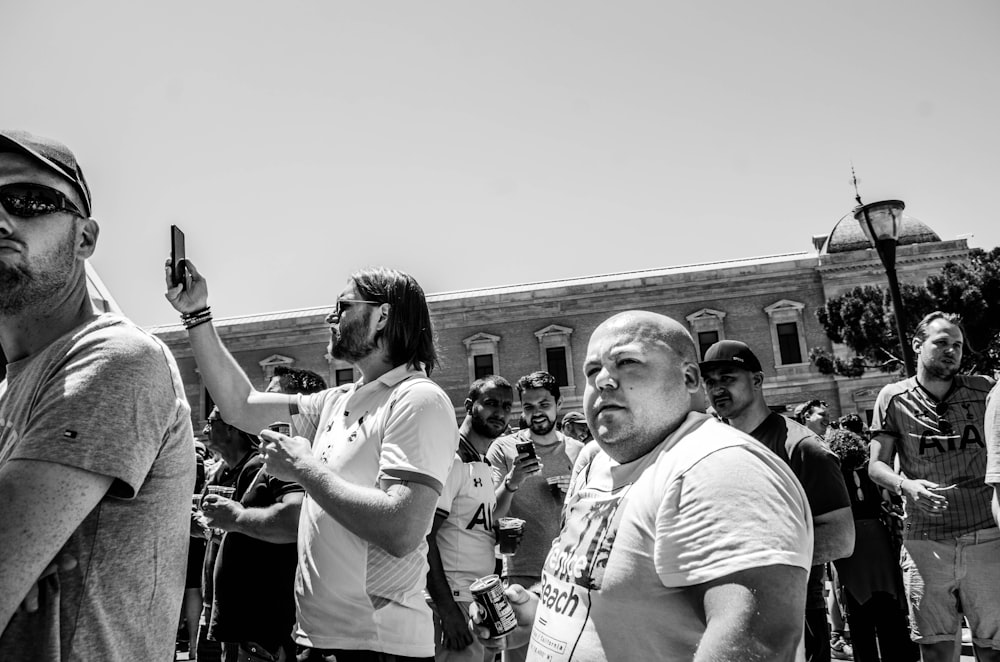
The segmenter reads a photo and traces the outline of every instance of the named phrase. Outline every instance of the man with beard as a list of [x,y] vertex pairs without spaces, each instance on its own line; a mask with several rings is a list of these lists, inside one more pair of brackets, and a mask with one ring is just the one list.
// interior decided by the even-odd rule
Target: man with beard
[[[304,396],[259,392],[222,344],[211,322],[206,281],[189,261],[185,282],[168,289],[166,297],[182,315],[200,372],[223,416],[242,430],[261,430],[265,471],[276,478],[296,482],[305,489],[297,537],[298,557],[295,586],[297,624],[293,635],[299,647],[298,662],[432,659],[434,652],[432,615],[423,595],[427,572],[426,536],[458,443],[453,407],[445,392],[427,377],[437,363],[432,324],[423,291],[411,276],[385,268],[364,269],[352,275],[327,320],[331,327],[330,355],[352,362],[362,375],[359,382]],[[262,429],[274,421],[291,419],[293,437]]]
[[[539,371],[519,378],[516,386],[528,428],[496,440],[489,449],[487,456],[493,468],[493,481],[496,488],[497,509],[525,521],[523,538],[516,555],[509,558],[508,574],[510,582],[530,587],[540,582],[543,563],[553,540],[558,533],[563,502],[573,466],[583,444],[558,432],[556,426],[561,397],[557,381],[550,373]],[[524,659],[526,648],[505,651],[505,660],[516,662]],[[532,443],[534,459],[531,453],[518,451],[517,444]]]
[[120,315],[95,312],[88,293],[85,262],[94,252],[100,228],[91,217],[91,196],[74,154],[63,144],[19,131],[0,131],[0,345],[9,364],[0,388],[0,660],[167,660],[173,655],[175,628],[184,588],[191,493],[195,482],[195,460],[189,408],[176,364],[164,344]]
[[469,606],[472,601],[470,586],[474,581],[493,572],[495,567],[494,548],[496,544],[495,519],[504,514],[497,511],[490,466],[485,457],[491,442],[505,432],[512,408],[513,390],[509,382],[501,376],[491,375],[473,382],[465,402],[467,415],[459,430],[460,445],[438,504],[431,533],[428,537],[429,567],[427,587],[435,614],[436,658],[439,662],[445,660],[481,662],[488,658],[481,643],[473,637],[468,627]]
[[[904,497],[906,519],[903,539],[905,576],[911,615],[911,637],[919,644],[924,661],[950,660],[956,652],[955,636],[961,626],[962,614],[968,621],[978,660],[1000,661],[1000,533],[991,511],[992,489],[985,482],[987,456],[983,426],[986,398],[993,384],[988,377],[958,375],[964,348],[964,336],[958,316],[936,311],[925,316],[915,329],[912,346],[917,357],[916,376],[885,386],[877,398],[871,429],[869,474],[874,482]],[[893,456],[898,456],[900,474],[893,469]]]
[[731,425],[761,442],[788,464],[801,483],[809,500],[815,534],[812,569],[809,578],[805,616],[805,653],[808,662],[827,662],[831,659],[830,636],[824,593],[824,564],[850,555],[853,551],[855,534],[849,496],[836,457],[819,437],[806,427],[774,412],[767,405],[763,391],[764,377],[759,360],[745,343],[733,340],[724,340],[709,346],[700,365],[706,395],[715,411]]

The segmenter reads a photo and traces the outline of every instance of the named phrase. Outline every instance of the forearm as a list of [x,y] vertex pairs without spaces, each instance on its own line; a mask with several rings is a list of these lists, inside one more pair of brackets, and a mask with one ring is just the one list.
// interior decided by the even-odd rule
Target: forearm
[[694,658],[694,662],[745,662],[758,661],[777,662],[784,661],[791,662],[795,657],[798,641],[791,636],[776,637],[764,642],[748,622],[714,620],[707,625]]
[[848,506],[814,518],[814,540],[813,565],[817,565],[848,557],[853,554],[855,539],[855,529],[851,510]]
[[434,498],[427,499],[427,493],[416,503],[398,498],[405,491],[397,490],[392,495],[376,487],[360,486],[345,480],[316,459],[311,459],[299,469],[296,480],[317,503],[324,510],[355,535],[384,549],[395,556],[402,556],[416,549],[430,527],[437,495],[428,487],[420,485],[412,485],[414,491],[423,488]]
[[4,630],[20,604],[46,567],[56,556],[82,521],[101,500],[111,483],[112,478],[65,465],[29,460],[11,460],[0,471],[0,560],[0,630]]
[[436,541],[436,533],[432,532],[427,538],[428,548],[428,564],[427,587],[428,593],[440,612],[446,609],[451,609],[456,606],[445,573]]
[[886,462],[879,460],[874,460],[869,462],[868,472],[870,477],[873,482],[880,486],[888,489],[894,493],[898,493],[898,487],[902,476],[892,469]]
[[301,502],[301,497],[293,501],[285,501],[263,508],[245,508],[236,519],[232,530],[270,543],[291,543],[296,542]]
[[496,503],[493,515],[494,520],[507,516],[513,499],[514,494],[505,487],[505,483],[501,482],[501,486],[497,488],[495,493]]
[[[226,421],[242,430],[253,433],[262,429],[274,421],[288,417],[287,403],[289,397],[278,394],[267,394],[268,398],[261,398],[264,394],[257,393],[247,375],[224,345],[213,324],[208,322],[189,329],[188,336],[200,374],[209,393]],[[254,406],[259,404],[268,404],[271,406]]]
[[870,456],[868,466],[868,474],[872,481],[878,485],[898,494],[901,475],[896,473],[890,463],[893,459],[895,440],[888,435],[880,434],[870,441]]

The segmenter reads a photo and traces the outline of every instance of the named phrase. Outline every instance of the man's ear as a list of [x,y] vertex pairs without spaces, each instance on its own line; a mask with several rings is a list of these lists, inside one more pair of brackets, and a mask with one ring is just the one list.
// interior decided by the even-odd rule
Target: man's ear
[[696,364],[689,363],[684,366],[683,374],[684,376],[684,383],[686,390],[692,393],[696,391],[700,391],[702,386],[702,381],[700,369]]
[[762,389],[764,378],[763,372],[757,372],[752,373],[752,383],[754,387],[758,389]]
[[95,250],[100,231],[99,223],[91,217],[84,219],[79,219],[76,229],[76,235],[75,246],[77,256],[81,257],[85,259],[91,257]]
[[464,402],[465,406],[465,410],[467,414],[471,414],[471,410],[473,405],[474,404],[472,399],[468,398],[466,398]]
[[387,303],[381,303],[378,308],[378,319],[376,325],[376,330],[382,331],[387,325],[391,309],[391,305]]

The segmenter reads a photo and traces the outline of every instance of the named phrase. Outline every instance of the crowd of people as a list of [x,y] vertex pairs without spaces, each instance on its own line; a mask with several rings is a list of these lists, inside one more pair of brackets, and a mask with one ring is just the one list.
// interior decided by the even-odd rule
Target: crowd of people
[[[237,661],[390,662],[416,660],[771,660],[952,660],[966,621],[978,660],[1000,660],[1000,420],[998,388],[989,377],[958,374],[965,343],[960,319],[944,312],[928,314],[914,330],[915,375],[882,389],[870,425],[854,414],[832,421],[826,403],[810,399],[785,417],[766,404],[763,365],[748,344],[733,339],[717,342],[701,358],[684,324],[653,311],[612,313],[589,337],[583,368],[583,412],[563,412],[560,386],[551,374],[535,371],[512,382],[493,374],[470,384],[461,424],[446,393],[430,378],[439,360],[424,292],[410,275],[379,266],[351,275],[329,316],[329,355],[353,364],[359,381],[329,389],[315,372],[281,369],[265,388],[257,388],[228,351],[213,326],[207,280],[192,262],[178,283],[167,268],[167,300],[181,315],[201,377],[214,403],[199,450],[177,365],[164,344],[120,315],[95,311],[89,301],[84,264],[99,240],[88,187],[72,151],[54,140],[3,130],[0,140],[0,345],[8,361],[0,398],[0,660],[172,660],[179,617],[186,624],[191,658]],[[517,624],[503,636],[490,636],[489,612],[477,606],[474,581],[499,574]],[[519,522],[519,545],[498,554],[500,522]],[[522,424],[511,427],[515,398]]]

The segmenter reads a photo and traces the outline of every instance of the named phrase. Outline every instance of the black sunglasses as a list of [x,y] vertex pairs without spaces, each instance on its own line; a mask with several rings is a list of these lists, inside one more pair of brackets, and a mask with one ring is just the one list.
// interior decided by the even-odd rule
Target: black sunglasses
[[0,204],[7,213],[18,218],[31,218],[61,212],[65,212],[86,218],[77,206],[73,203],[59,190],[38,183],[15,183],[0,186]]
[[348,299],[341,299],[343,298],[337,300],[334,311],[326,316],[325,320],[328,325],[338,320],[346,309],[353,305],[360,304],[378,306],[382,305],[383,302],[370,300]]

